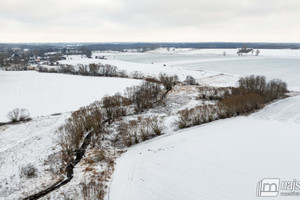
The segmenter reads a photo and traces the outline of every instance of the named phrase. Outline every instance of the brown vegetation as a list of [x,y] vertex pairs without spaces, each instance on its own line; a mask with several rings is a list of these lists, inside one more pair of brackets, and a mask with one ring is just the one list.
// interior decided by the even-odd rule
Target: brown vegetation
[[258,109],[260,109],[267,103],[273,100],[285,97],[285,93],[287,92],[287,84],[277,79],[266,82],[266,78],[263,76],[255,76],[254,75],[247,77],[239,79],[239,86],[236,88],[225,88],[203,87],[199,87],[199,94],[198,98],[208,100],[216,100],[219,102],[213,106],[198,106],[194,108],[190,109],[186,109],[179,112],[179,118],[176,122],[177,127],[180,129],[212,121],[217,119],[221,119],[239,115],[244,114],[250,113]]
[[23,109],[15,108],[14,110],[10,111],[7,115],[7,117],[11,120],[9,121],[13,122],[27,121],[31,120],[30,114],[29,113],[27,109]]
[[178,81],[178,77],[177,75],[171,76],[166,75],[168,74],[162,73],[159,75],[159,79],[160,81],[164,86],[164,88],[168,91],[172,90],[173,86],[177,84],[179,80]]

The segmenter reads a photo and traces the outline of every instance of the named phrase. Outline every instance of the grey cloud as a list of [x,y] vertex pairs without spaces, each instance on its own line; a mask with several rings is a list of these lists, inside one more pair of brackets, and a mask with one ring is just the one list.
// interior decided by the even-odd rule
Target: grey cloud
[[71,41],[190,41],[258,41],[299,42],[298,37],[300,33],[300,28],[298,24],[300,4],[298,0],[212,0],[206,1],[198,0],[82,0],[0,0],[0,42],[19,42],[36,41],[40,42]]

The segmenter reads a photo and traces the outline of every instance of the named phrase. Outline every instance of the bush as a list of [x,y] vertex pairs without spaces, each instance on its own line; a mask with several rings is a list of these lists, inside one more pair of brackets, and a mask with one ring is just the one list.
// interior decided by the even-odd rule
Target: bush
[[94,64],[89,64],[89,74],[93,76],[95,76],[99,74],[99,72],[100,66],[96,64],[92,63]]
[[85,65],[82,65],[82,64],[78,66],[78,73],[81,75],[89,75],[89,66]]
[[60,65],[59,70],[60,73],[71,74],[75,74],[76,72],[75,73],[75,68],[71,65]]
[[106,154],[104,150],[98,150],[95,156],[95,161],[98,162],[99,162],[106,159]]
[[167,91],[168,91],[172,90],[173,86],[177,84],[178,80],[178,76],[177,75],[171,76],[166,75],[165,73],[161,73],[159,76],[160,83],[161,82],[164,86]]
[[239,84],[238,88],[243,91],[247,91],[249,93],[255,93],[259,95],[264,98],[265,102],[266,103],[267,103],[273,100],[284,97],[286,92],[288,92],[286,83],[278,79],[274,79],[268,82],[267,82],[265,77],[263,76],[256,76],[252,75],[244,78],[240,78],[238,82]]
[[117,94],[113,96],[108,96],[103,98],[102,101],[102,107],[103,107],[105,112],[105,116],[107,119],[109,124],[117,119],[122,116],[124,116],[127,114],[127,110],[126,105],[127,107],[130,103],[130,101],[126,98],[120,95],[121,94]]
[[120,70],[116,73],[118,73],[117,76],[123,78],[128,78],[128,75],[126,70]]
[[142,73],[138,71],[135,71],[131,73],[131,77],[134,79],[142,79],[143,78],[143,74]]
[[153,107],[154,103],[158,100],[161,93],[161,89],[159,84],[151,82],[146,82],[146,81],[141,84],[142,85],[126,88],[125,95],[125,96],[129,101],[133,103],[136,112],[141,112],[145,109],[148,109]]
[[112,65],[107,64],[105,65],[100,65],[100,67],[99,72],[100,76],[112,77],[116,77],[117,75],[117,68],[116,66],[112,66]]
[[233,88],[228,87],[220,88],[214,87],[210,87],[204,86],[206,87],[199,87],[198,90],[199,90],[198,99],[215,100],[221,100],[225,98],[226,96],[230,96],[232,93]]
[[82,182],[80,183],[83,200],[103,200],[105,195],[105,185],[103,183],[99,182],[92,181],[88,183],[84,182]]
[[145,81],[156,83],[161,83],[160,80],[159,81],[156,77],[148,76],[145,78]]
[[123,145],[127,146],[128,147],[132,146],[134,143],[138,143],[139,141],[137,135],[138,126],[138,122],[136,120],[132,120],[127,123],[124,122],[120,124],[117,128],[118,134],[119,135],[121,136]]
[[7,115],[11,122],[27,121],[31,119],[29,111],[26,109],[21,109],[17,108],[13,110],[8,113]]
[[240,78],[238,82],[239,86],[240,89],[244,89],[251,93],[255,93],[261,95],[267,90],[267,86],[266,79],[264,76],[256,76],[252,75],[244,78]]
[[195,79],[196,78],[194,78],[191,76],[187,76],[184,82],[189,85],[197,85],[197,83]]
[[175,123],[179,129],[181,129],[193,126],[200,125],[204,123],[210,122],[219,118],[219,109],[217,106],[207,105],[205,106],[199,106],[189,109],[185,109],[178,112],[179,116],[178,120]]
[[103,120],[103,116],[101,111],[101,107],[96,103],[94,103],[87,107],[84,107],[77,111],[72,113],[71,117],[67,120],[66,124],[60,127],[57,131],[59,134],[59,144],[61,148],[61,157],[62,167],[66,166],[70,162],[73,160],[73,153],[80,148],[82,142],[86,133],[93,131],[95,133],[102,133],[104,130]]
[[151,128],[153,133],[157,135],[161,135],[164,127],[162,123],[163,122],[159,120],[158,117],[153,117],[149,118],[146,118],[146,120]]
[[38,171],[36,167],[35,167],[31,164],[29,164],[21,168],[20,175],[22,177],[28,178],[32,178],[37,176],[37,171]]
[[260,95],[253,93],[249,94],[243,95],[234,95],[226,98],[218,103],[219,107],[223,109],[221,110],[224,110],[227,116],[227,117],[231,117],[231,116],[243,114],[252,112],[253,111],[262,107],[263,107],[264,101],[264,100]]
[[118,134],[121,136],[123,144],[128,147],[134,144],[136,144],[142,141],[145,141],[154,137],[157,135],[161,135],[164,127],[162,124],[161,120],[158,119],[158,117],[149,117],[147,118],[140,118],[137,120],[131,120],[127,123],[124,122],[119,125],[117,129],[118,130]]

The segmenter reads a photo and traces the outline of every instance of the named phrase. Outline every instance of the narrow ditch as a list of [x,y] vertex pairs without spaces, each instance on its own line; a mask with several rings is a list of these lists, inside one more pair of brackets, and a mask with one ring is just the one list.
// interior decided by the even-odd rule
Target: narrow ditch
[[[91,141],[91,139],[94,135],[95,133],[96,132],[92,131],[84,138],[84,140],[81,146],[78,150],[75,150],[76,154],[76,156],[75,160],[68,164],[66,168],[67,176],[67,178],[63,180],[58,181],[49,187],[37,193],[27,197],[23,198],[23,200],[36,200],[41,198],[56,190],[70,182],[73,179],[74,175],[74,169],[76,165],[80,162],[84,155],[87,148]],[[162,98],[156,102],[154,103],[157,103],[164,99],[168,92],[168,91],[165,93],[164,93]],[[103,125],[108,122],[109,122],[110,119],[107,119],[102,122]]]
[[51,186],[37,193],[23,199],[24,200],[36,200],[40,198],[45,196],[55,190],[58,189],[64,185],[65,185],[71,181],[73,179],[74,175],[74,169],[76,165],[80,162],[84,155],[87,148],[90,143],[92,137],[93,137],[95,133],[96,132],[92,131],[84,138],[84,140],[81,146],[77,151],[76,149],[76,156],[75,160],[68,164],[66,168],[67,174],[67,178],[63,180],[59,181],[55,183]]

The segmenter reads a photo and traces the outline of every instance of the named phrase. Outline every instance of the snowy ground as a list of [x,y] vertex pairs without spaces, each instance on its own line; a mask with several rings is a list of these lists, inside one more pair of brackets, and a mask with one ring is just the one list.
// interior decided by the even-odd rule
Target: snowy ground
[[[49,170],[50,165],[45,163],[49,156],[60,151],[55,147],[58,141],[58,137],[56,133],[57,128],[64,123],[66,118],[70,115],[67,113],[62,115],[56,116],[39,117],[29,122],[16,125],[5,126],[0,127],[0,199],[17,199],[21,196],[26,195],[26,193],[31,194],[37,190],[37,188],[42,189],[45,185],[46,187],[50,181],[51,184],[53,174]],[[38,176],[32,179],[20,178],[20,169],[29,164],[33,164],[38,170]],[[53,159],[50,163],[57,164],[58,160]]]
[[[128,199],[160,200],[203,199],[256,199],[256,184],[263,178],[280,178],[284,180],[300,179],[299,172],[300,160],[297,156],[300,138],[300,96],[295,96],[270,104],[262,110],[247,117],[240,117],[223,120],[176,132],[172,131],[173,117],[167,115],[165,123],[168,127],[167,134],[132,147],[118,160],[106,200]],[[35,118],[29,123],[0,127],[0,199],[17,199],[40,190],[57,179],[51,172],[51,167],[45,160],[51,160],[57,151],[56,145],[57,137],[55,131],[69,115],[68,111],[72,111],[100,99],[106,94],[110,95],[140,82],[136,80],[77,76],[58,74],[48,74],[33,72],[0,72],[0,121],[7,121],[6,114],[11,110],[17,107],[27,108]],[[300,91],[300,50],[261,50],[261,55],[257,57],[253,56],[237,57],[235,49],[209,49],[205,50],[185,49],[170,51],[159,49],[145,53],[96,53],[106,56],[109,60],[89,59],[76,56],[60,63],[69,64],[78,64],[101,63],[114,65],[129,72],[140,71],[147,75],[157,75],[161,72],[178,75],[182,81],[188,74],[194,76],[201,85],[224,86],[234,86],[240,76],[253,74],[265,75],[269,78],[280,78],[289,83],[289,89]],[[171,94],[167,106],[160,108],[168,110],[168,106],[189,107],[199,104],[192,94],[184,94],[182,100]],[[32,162],[38,169],[38,177],[26,180],[19,177],[20,167]],[[75,168],[75,181],[53,194],[55,200],[56,194],[75,184],[79,169]],[[48,116],[54,113],[64,113],[57,116]],[[222,55],[224,51],[228,52],[226,56]],[[159,113],[159,109],[152,111]]]
[[94,77],[79,76],[59,74],[40,73],[31,71],[17,72],[10,72],[0,71],[0,89],[1,93],[0,100],[0,121],[8,121],[7,113],[15,108],[24,108],[28,109],[32,117],[57,113],[61,113],[70,111],[74,111],[81,107],[89,104],[97,100],[99,100],[105,95],[111,95],[117,92],[122,92],[127,87],[139,84],[138,80],[116,78]]
[[[277,178],[288,181],[295,179],[300,180],[298,171],[300,161],[295,152],[299,152],[300,108],[300,99],[298,95],[274,103],[267,106],[262,110],[247,117],[240,117],[223,120],[169,134],[135,146],[131,148],[118,160],[116,170],[113,176],[106,200],[131,199],[143,199],[147,200],[160,199],[168,200],[195,199],[226,199],[230,200],[237,199],[256,199],[256,187],[258,182],[265,178]],[[288,83],[290,89],[300,91],[300,51],[284,50],[262,50],[262,57],[234,57],[233,52],[225,57],[221,57],[222,51],[220,50],[219,57],[209,58],[217,51],[211,50],[203,50],[205,58],[197,59],[191,56],[197,55],[201,57],[200,50],[189,50],[173,53],[167,53],[162,49],[153,51],[154,59],[161,60],[174,67],[182,66],[184,68],[202,70],[212,70],[242,75],[256,74],[265,75],[269,78],[280,78]],[[191,58],[172,62],[171,57],[178,54],[188,54]],[[148,61],[146,55],[136,55],[136,62]],[[216,81],[214,76],[202,78],[203,83]],[[229,77],[222,76],[225,82]],[[280,196],[277,199],[287,199]]]
[[[164,48],[144,53],[115,53],[117,52],[105,53],[98,52],[93,55],[107,56],[108,60],[94,59],[82,59],[80,56],[74,57],[70,60],[63,61],[60,63],[68,64],[83,63],[81,64],[95,63],[99,62],[105,64],[117,65],[119,69],[124,69],[129,72],[140,71],[147,75],[156,75],[161,72],[165,72],[169,74],[177,74],[182,81],[187,75],[191,75],[197,79],[202,84],[217,86],[234,86],[239,77],[253,74],[258,75],[265,75],[268,79],[279,78],[287,82],[290,90],[300,91],[299,81],[300,83],[300,50],[295,50],[285,49],[281,50],[263,49],[258,57],[250,54],[247,56],[236,56],[237,49],[177,49],[174,51],[168,51]],[[223,57],[223,52],[228,53]]]
[[[110,57],[108,60],[83,58],[80,56],[72,56],[71,59],[60,61],[61,64],[72,64],[70,65],[84,64],[97,63],[108,64],[112,65],[117,66],[119,70],[126,70],[128,74],[138,71],[138,72],[142,72],[144,76],[156,76],[156,77],[161,73],[166,73],[170,75],[176,75],[183,81],[185,80],[186,76],[191,75],[196,78],[199,79],[205,77],[216,75],[220,74],[221,73],[198,70],[183,69],[182,67],[178,66],[164,66],[164,63],[139,63],[130,61],[126,61],[115,59],[114,57]],[[138,56],[140,55],[144,56],[144,54],[140,54],[136,53],[138,54],[134,54],[134,56]],[[239,76],[235,76],[237,81],[238,77]],[[127,54],[123,55],[126,56]]]
[[240,117],[235,119],[222,120],[201,126],[181,131],[174,135],[167,135],[133,147],[118,160],[116,170],[113,177],[107,199],[112,200],[126,199],[137,200],[142,199],[146,200],[161,199],[165,200],[198,199],[220,199],[225,200],[256,199],[256,184],[264,178],[280,178],[284,180],[300,179],[298,171],[299,171],[300,158],[294,153],[299,151],[299,134],[300,124],[293,124],[276,121],[263,120],[252,117]]
[[[59,177],[55,176],[55,171],[59,162],[55,156],[59,149],[57,148],[58,138],[56,131],[65,121],[71,114],[66,111],[74,111],[83,106],[88,105],[96,100],[100,100],[103,96],[115,94],[117,92],[123,92],[125,88],[131,86],[139,84],[141,81],[137,80],[116,78],[89,77],[59,74],[53,74],[33,72],[29,71],[23,72],[8,72],[0,71],[0,88],[1,92],[0,103],[0,121],[7,121],[6,114],[11,110],[18,107],[28,109],[33,117],[32,121],[15,125],[8,125],[0,127],[0,199],[16,199],[30,195],[54,183]],[[38,176],[32,179],[20,178],[20,169],[28,164],[33,164],[38,170]],[[50,116],[55,113],[63,113],[62,115]]]
[[277,102],[267,106],[261,111],[254,114],[252,116],[257,118],[271,120],[276,120],[284,122],[292,123],[296,123],[300,124],[300,96],[294,96],[296,97],[291,97]]

